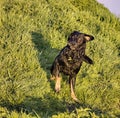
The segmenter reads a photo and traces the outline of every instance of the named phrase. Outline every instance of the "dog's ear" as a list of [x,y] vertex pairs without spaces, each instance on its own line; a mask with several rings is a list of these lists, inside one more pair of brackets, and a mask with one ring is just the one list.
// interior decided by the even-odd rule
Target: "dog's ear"
[[91,35],[85,34],[84,36],[86,40],[86,41],[90,41],[94,40],[94,37]]

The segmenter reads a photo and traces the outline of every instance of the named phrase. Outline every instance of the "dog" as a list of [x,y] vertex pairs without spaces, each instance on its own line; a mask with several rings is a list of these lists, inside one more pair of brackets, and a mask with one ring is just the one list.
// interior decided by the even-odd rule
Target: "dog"
[[69,76],[69,82],[71,94],[72,99],[77,102],[79,101],[76,96],[74,90],[75,92],[75,87],[76,77],[81,67],[83,62],[85,62],[89,64],[93,64],[92,58],[91,60],[86,54],[85,56],[86,42],[91,41],[95,38],[91,35],[87,35],[89,34],[82,33],[78,31],[73,31],[68,38],[68,40],[67,45],[63,48],[55,59],[51,67],[51,80],[56,80],[55,85],[55,91],[58,92],[60,91],[61,85],[61,80],[60,73],[62,73]]

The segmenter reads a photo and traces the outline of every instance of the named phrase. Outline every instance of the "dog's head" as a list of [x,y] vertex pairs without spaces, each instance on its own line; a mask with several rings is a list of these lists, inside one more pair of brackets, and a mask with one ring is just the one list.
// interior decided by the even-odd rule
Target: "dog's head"
[[91,35],[85,34],[77,31],[73,31],[75,32],[72,32],[68,38],[68,44],[72,50],[73,50],[85,44],[86,42],[91,41],[95,38]]

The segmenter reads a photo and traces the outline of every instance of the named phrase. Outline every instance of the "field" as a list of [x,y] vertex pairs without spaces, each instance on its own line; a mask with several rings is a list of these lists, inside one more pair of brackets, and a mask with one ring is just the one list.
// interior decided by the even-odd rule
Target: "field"
[[[57,1],[51,0],[1,0],[0,3],[0,118],[100,118],[120,118],[120,18],[118,18],[114,15],[110,13],[108,9],[104,8],[103,5],[98,3],[94,0],[61,0]],[[50,68],[53,61],[55,57],[59,52],[67,43],[67,39],[70,33],[75,30],[76,30],[93,35],[96,39],[94,41],[87,43],[86,54],[94,60],[94,65],[83,63],[81,70],[77,76],[76,89],[76,94],[80,101],[80,104],[76,103],[71,99],[70,94],[69,86],[67,83],[68,77],[63,75],[62,84],[62,88],[59,94],[54,92],[54,81],[50,82]]]

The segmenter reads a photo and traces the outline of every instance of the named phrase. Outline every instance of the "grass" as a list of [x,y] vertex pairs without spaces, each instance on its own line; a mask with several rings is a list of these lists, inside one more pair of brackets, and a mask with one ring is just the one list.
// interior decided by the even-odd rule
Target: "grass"
[[[0,101],[0,117],[5,118],[69,118],[74,118],[85,117],[92,118],[120,117],[120,56],[120,19],[113,15],[105,8],[94,0],[86,0],[82,1],[76,0],[60,0],[56,2],[52,0],[25,0],[4,0],[0,2],[0,39]],[[74,103],[70,97],[69,87],[67,83],[67,77],[63,76],[61,93],[57,94],[54,91],[54,81],[49,83],[50,73],[50,68],[53,61],[55,57],[59,52],[67,43],[67,36],[74,30],[78,30],[90,34],[94,35],[95,39],[94,41],[87,44],[86,54],[94,60],[95,64],[91,66],[85,63],[83,65],[77,77],[76,89],[76,93],[78,97],[81,102],[80,104]]]

